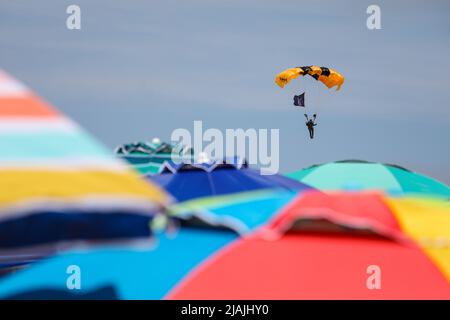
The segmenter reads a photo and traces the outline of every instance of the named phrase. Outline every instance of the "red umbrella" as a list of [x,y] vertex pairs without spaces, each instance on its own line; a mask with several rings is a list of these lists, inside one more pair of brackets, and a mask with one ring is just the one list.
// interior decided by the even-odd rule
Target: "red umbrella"
[[435,265],[412,240],[404,236],[397,221],[381,195],[371,194],[332,194],[308,193],[302,195],[284,209],[267,228],[235,242],[217,254],[193,272],[170,293],[166,298],[177,299],[450,299],[450,286],[448,281]]

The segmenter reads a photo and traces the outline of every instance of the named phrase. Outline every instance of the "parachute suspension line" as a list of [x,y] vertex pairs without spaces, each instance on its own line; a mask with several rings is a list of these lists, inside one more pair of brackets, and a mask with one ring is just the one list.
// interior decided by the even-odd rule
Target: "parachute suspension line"
[[322,106],[321,95],[321,89],[323,89],[319,86],[315,86],[316,94],[316,98],[317,104],[316,111],[317,115],[320,111]]
[[[319,103],[319,86],[315,85],[317,86],[314,86],[315,96],[315,112],[314,112],[315,114],[318,113],[318,109],[320,104]],[[316,81],[318,81],[317,79]]]
[[305,84],[305,82],[303,79],[301,82],[301,87],[303,88],[302,92],[303,91],[305,95],[304,98],[304,114],[308,114],[308,110],[311,108],[307,107],[310,105],[310,96],[308,88]]
[[314,87],[316,97],[315,98],[316,105],[315,108],[315,113],[318,115],[321,111],[325,100],[326,102],[326,99],[324,99],[324,95],[326,95],[326,92],[324,92],[324,88],[322,86],[318,85]]
[[312,114],[310,114],[311,118],[313,115],[318,113],[319,103],[319,92],[318,87],[311,83],[315,80],[313,80],[310,82],[309,93],[310,91],[309,100],[309,107],[308,112]]
[[310,112],[314,109],[314,94],[313,90],[310,85],[310,83],[306,80],[308,79],[302,79],[300,84],[300,88],[302,88],[300,92],[303,91],[305,96],[304,97],[304,110],[303,108],[304,114],[310,116]]
[[[311,77],[313,78],[323,86],[317,85],[315,89],[309,88],[304,92],[308,92],[308,97],[305,98],[304,109],[305,114],[312,111],[313,114],[319,112],[322,107],[323,97],[321,97],[321,88],[325,87],[329,89],[336,87],[336,91],[339,91],[345,80],[344,76],[335,70],[327,67],[312,65],[308,66],[300,66],[287,69],[276,75],[275,82],[279,87],[283,88],[291,81],[298,78]],[[311,110],[311,104],[312,106],[315,110]],[[316,96],[311,101],[312,96]],[[329,101],[325,97],[325,101]]]

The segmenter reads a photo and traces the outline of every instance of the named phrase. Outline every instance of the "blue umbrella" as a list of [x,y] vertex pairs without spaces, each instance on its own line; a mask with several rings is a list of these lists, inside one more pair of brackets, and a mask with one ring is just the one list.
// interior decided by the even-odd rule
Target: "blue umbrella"
[[[258,188],[245,192],[232,191],[216,196],[198,198],[183,202],[172,207],[171,212],[182,225],[176,237],[172,239],[166,236],[159,237],[158,245],[151,250],[139,251],[116,248],[65,254],[36,265],[0,283],[0,298],[78,298],[161,299],[178,283],[217,251],[238,238],[240,234],[246,233],[263,224],[299,193],[295,189],[312,190],[302,183],[294,183],[290,186],[291,180],[276,175],[271,185],[264,178]],[[245,170],[253,170],[237,166],[228,166],[223,164],[203,164],[191,170],[186,164],[179,165],[170,176],[178,177],[194,173],[194,177],[204,176],[213,173],[212,181],[220,185],[221,177],[226,178],[226,174],[242,173],[245,177],[252,176],[254,172],[247,175]],[[82,289],[75,295],[68,291],[65,285],[67,265],[77,264],[85,274]],[[239,190],[239,183],[235,183],[235,188]],[[225,174],[218,176],[214,174],[218,172]],[[259,173],[253,181],[258,181]]]
[[309,186],[289,178],[277,174],[271,175],[261,175],[259,170],[249,168],[246,162],[236,158],[222,161],[215,161],[207,163],[192,164],[183,162],[178,164],[168,161],[163,164],[159,175],[151,176],[147,176],[147,179],[159,185],[175,197],[174,198],[180,202],[203,197],[232,194],[247,191],[251,191],[267,189],[279,189],[291,191],[299,191],[311,189]]
[[[0,299],[8,298],[41,299],[98,299],[102,298],[113,299],[160,299],[165,297],[173,288],[212,256],[216,252],[239,238],[239,234],[247,233],[265,223],[298,194],[287,190],[275,190],[269,189],[222,196],[211,197],[188,201],[174,206],[171,211],[182,225],[174,239],[165,235],[159,235],[157,245],[150,249],[139,251],[126,248],[104,249],[85,252],[74,252],[61,255],[39,263],[0,282]],[[66,281],[68,275],[64,272],[69,265],[78,265],[82,273],[82,289],[74,294],[66,288]]]
[[[264,224],[282,208],[299,194],[290,190],[265,189],[235,194],[203,198],[184,202],[171,207],[171,212],[182,225],[174,238],[161,234],[155,246],[146,250],[131,250],[127,248],[102,249],[83,252],[75,252],[64,254],[36,264],[29,269],[20,272],[0,282],[0,299],[10,298],[39,299],[162,299],[182,281],[218,251],[238,239],[240,234],[248,233]],[[82,275],[82,289],[74,293],[66,288],[66,268],[71,265],[76,265],[80,267]]]
[[[78,299],[112,298],[125,299],[162,299],[182,279],[194,268],[223,246],[238,238],[237,233],[228,228],[209,228],[181,227],[174,239],[165,235],[160,237],[156,246],[142,250],[132,250],[120,247],[100,249],[83,252],[69,252],[38,263],[11,276],[6,277],[0,283],[0,299]],[[67,286],[67,268],[74,265],[79,266],[81,288],[77,290],[69,290]]]

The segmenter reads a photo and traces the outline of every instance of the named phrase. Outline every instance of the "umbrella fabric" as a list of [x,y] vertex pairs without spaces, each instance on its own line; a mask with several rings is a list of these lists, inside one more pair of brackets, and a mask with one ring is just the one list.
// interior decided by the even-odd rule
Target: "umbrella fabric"
[[132,168],[139,172],[140,175],[153,175],[158,173],[163,162],[172,157],[169,155],[166,157],[162,158],[159,156],[137,155],[121,155],[119,157],[125,160],[129,163]]
[[[296,193],[288,191],[261,190],[230,195],[205,198],[184,202],[170,209],[175,218],[185,221],[179,232],[175,238],[161,237],[152,250],[138,252],[131,250],[98,250],[81,253],[64,254],[37,265],[6,280],[4,285],[0,284],[0,298],[27,298],[34,299],[42,295],[60,299],[83,297],[101,298],[104,293],[103,287],[111,287],[119,299],[160,299],[167,295],[173,287],[189,273],[214,253],[238,238],[238,233],[243,234],[262,225],[282,207],[296,197]],[[61,278],[67,275],[60,272],[70,264],[78,265],[89,274],[88,282],[84,281],[82,290],[71,297]],[[193,228],[192,221],[195,216],[197,226],[201,224],[202,228]],[[113,269],[104,266],[114,265]]]
[[38,289],[31,291],[21,293],[7,297],[8,300],[74,300],[118,300],[119,296],[113,287],[109,286],[104,286],[106,287],[101,287],[96,290],[90,291],[86,293],[81,293],[75,294],[70,291],[66,290]]
[[328,163],[317,165],[288,174],[287,176],[321,190],[382,190],[386,192],[395,194],[402,193],[406,193],[427,194],[446,198],[450,198],[450,188],[443,183],[426,176],[413,172],[398,166],[393,165],[354,160],[347,160]]
[[[120,299],[161,299],[190,271],[218,249],[237,238],[237,234],[227,229],[200,228],[182,227],[174,238],[161,236],[154,248],[135,250],[124,248],[101,249],[84,252],[74,252],[63,254],[35,264],[30,268],[19,272],[0,281],[0,299],[13,298],[20,298],[41,299],[39,293],[50,299],[86,298],[99,299],[103,294],[102,288],[108,287]],[[68,276],[66,269],[73,264],[80,268],[81,276],[81,290],[68,290],[66,284]]]
[[406,234],[413,238],[424,251],[436,264],[444,273],[449,280],[450,278],[450,202],[426,198],[409,198],[401,198],[387,199],[387,203],[395,215]]
[[256,170],[247,168],[240,159],[227,159],[226,164],[215,162],[194,165],[186,164],[165,164],[168,172],[160,175],[151,177],[151,179],[159,183],[180,202],[169,208],[173,216],[188,218],[193,217],[199,217],[212,223],[232,225],[235,230],[241,234],[246,233],[262,225],[300,192],[313,189],[305,185],[279,175],[263,176]]
[[[155,299],[159,298],[188,299],[311,299],[319,298],[340,299],[448,299],[450,295],[449,283],[437,266],[406,234],[401,220],[397,219],[397,213],[390,212],[392,203],[404,200],[384,197],[376,194],[321,194],[317,192],[308,192],[301,195],[281,211],[268,226],[241,239],[227,229],[198,229],[190,227],[181,228],[179,235],[172,239],[162,237],[160,244],[151,251],[139,251],[114,249],[65,254],[40,263],[0,282],[0,298],[25,297],[33,298],[42,292],[54,298],[67,298],[69,292],[65,286],[67,265],[80,265],[83,276],[82,290],[71,296],[98,298],[105,294],[116,294],[119,299]],[[369,275],[368,266],[380,266],[381,274],[381,290],[370,290],[367,285]],[[423,207],[428,203],[419,200]]]
[[182,163],[176,165],[167,161],[163,166],[161,174],[147,177],[150,181],[159,185],[172,195],[180,202],[203,197],[229,194],[241,192],[275,188],[293,191],[297,191],[311,189],[307,185],[277,174],[273,175],[261,175],[259,171],[248,167],[242,160],[238,159],[237,160],[225,162],[217,162],[194,164]]
[[[335,194],[305,193],[295,200],[277,215],[267,228],[260,230],[249,236],[238,240],[218,252],[186,277],[166,298],[171,299],[450,299],[450,283],[438,267],[404,231],[382,196],[367,194]],[[373,289],[370,285],[371,267],[380,268],[380,289]]]
[[170,207],[169,211],[172,216],[188,219],[194,217],[198,217],[213,224],[225,224],[231,226],[240,234],[244,234],[263,225],[281,209],[296,197],[299,193],[287,190],[271,189],[264,189],[262,190],[252,191],[236,193],[228,195],[205,197],[177,203]]
[[0,252],[0,264],[3,257],[12,258],[9,249],[14,249],[13,253],[19,254],[21,247],[39,246],[39,251],[45,251],[50,247],[64,245],[81,240],[128,240],[135,237],[147,237],[150,233],[148,226],[149,217],[160,210],[168,201],[168,197],[162,190],[138,178],[134,171],[127,169],[124,163],[114,158],[111,153],[77,125],[34,94],[22,84],[10,77],[5,72],[0,72]]
[[158,143],[158,144],[147,142],[139,142],[135,143],[131,143],[118,146],[115,150],[117,156],[125,160],[136,170],[142,175],[153,174],[157,174],[159,171],[161,166],[165,161],[169,161],[175,159],[192,159],[192,149],[183,146],[166,143]]

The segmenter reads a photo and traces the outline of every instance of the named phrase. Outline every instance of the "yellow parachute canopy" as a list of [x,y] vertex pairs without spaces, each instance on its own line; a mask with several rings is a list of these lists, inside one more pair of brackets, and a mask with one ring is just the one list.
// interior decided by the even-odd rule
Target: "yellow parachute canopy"
[[304,66],[302,67],[297,67],[288,69],[278,74],[275,79],[275,82],[282,88],[289,82],[294,79],[301,75],[303,76],[307,74],[317,80],[321,82],[329,88],[337,86],[336,92],[338,91],[344,82],[344,77],[339,73],[331,68],[315,66]]

